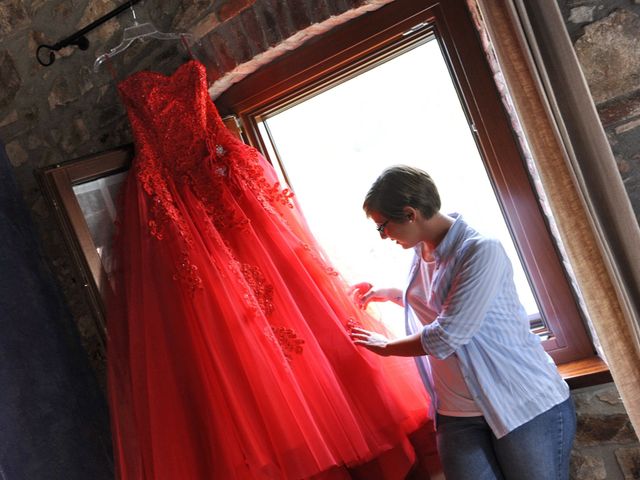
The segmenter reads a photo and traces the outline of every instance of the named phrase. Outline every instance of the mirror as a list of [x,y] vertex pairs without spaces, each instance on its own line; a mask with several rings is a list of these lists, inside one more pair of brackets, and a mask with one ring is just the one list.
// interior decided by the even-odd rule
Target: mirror
[[36,172],[46,198],[54,211],[70,255],[72,265],[75,270],[78,280],[85,289],[88,302],[94,314],[103,346],[106,339],[106,326],[104,300],[108,287],[108,268],[115,223],[117,198],[126,177],[133,155],[133,146],[129,145],[97,154],[84,157],[44,168]]

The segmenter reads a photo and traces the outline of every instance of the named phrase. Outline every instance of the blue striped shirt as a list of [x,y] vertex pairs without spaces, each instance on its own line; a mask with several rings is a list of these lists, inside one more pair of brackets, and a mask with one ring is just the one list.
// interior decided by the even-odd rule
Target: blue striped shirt
[[[569,387],[559,374],[553,361],[543,349],[539,337],[531,332],[527,315],[517,296],[511,263],[500,241],[484,237],[474,230],[457,214],[451,214],[455,221],[433,253],[435,264],[426,292],[428,307],[439,313],[433,322],[423,326],[408,303],[405,289],[405,322],[408,335],[421,331],[421,342],[426,353],[442,360],[454,353],[458,356],[461,371],[471,394],[497,439],[568,398]],[[434,412],[436,398],[429,363],[426,357],[417,357],[417,362],[422,378],[434,401]],[[421,251],[418,245],[409,278],[409,287],[414,280],[421,260]]]

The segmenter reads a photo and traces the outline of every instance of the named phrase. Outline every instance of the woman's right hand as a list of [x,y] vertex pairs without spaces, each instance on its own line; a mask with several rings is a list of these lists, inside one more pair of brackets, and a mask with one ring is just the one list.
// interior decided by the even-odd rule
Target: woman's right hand
[[351,287],[351,293],[353,296],[356,303],[360,308],[365,309],[370,302],[378,302],[391,301],[399,305],[402,305],[402,294],[401,290],[394,288],[374,288],[373,285],[367,282],[361,282]]

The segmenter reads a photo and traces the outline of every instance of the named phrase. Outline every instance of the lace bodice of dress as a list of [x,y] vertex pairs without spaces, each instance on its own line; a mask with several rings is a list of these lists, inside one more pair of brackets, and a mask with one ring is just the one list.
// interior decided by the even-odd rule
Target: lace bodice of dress
[[193,59],[180,66],[171,76],[149,71],[138,72],[121,82],[118,87],[130,120],[136,147],[136,158],[132,164],[137,178],[152,201],[152,217],[149,224],[151,234],[157,238],[162,239],[164,226],[168,221],[176,225],[184,239],[189,241],[183,219],[176,207],[176,196],[186,188],[196,196],[218,228],[244,225],[248,221],[227,201],[222,201],[220,195],[228,188],[238,192],[253,192],[268,210],[275,205],[290,205],[291,192],[283,190],[275,180],[265,178],[263,163],[256,150],[240,141],[227,130],[208,94],[205,67]]
[[120,83],[118,87],[129,117],[138,150],[137,154],[139,161],[150,158],[159,159],[163,167],[168,167],[178,174],[194,166],[191,162],[209,156],[215,156],[216,148],[220,153],[222,144],[227,142],[228,133],[208,95],[205,66],[193,60],[182,65],[170,76],[155,72],[147,71],[137,72]]

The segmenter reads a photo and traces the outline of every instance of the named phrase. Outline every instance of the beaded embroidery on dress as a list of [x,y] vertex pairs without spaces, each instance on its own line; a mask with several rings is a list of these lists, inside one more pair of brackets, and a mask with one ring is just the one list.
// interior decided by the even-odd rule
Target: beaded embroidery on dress
[[404,479],[416,457],[409,436],[432,426],[427,410],[429,403],[411,359],[380,358],[353,345],[348,335],[350,326],[358,324],[381,330],[380,326],[353,305],[342,279],[328,264],[303,220],[292,193],[278,184],[272,168],[255,150],[239,141],[226,129],[208,95],[205,68],[196,61],[186,62],[172,76],[140,71],[122,82],[118,87],[130,119],[137,152],[123,192],[118,232],[115,241],[114,295],[108,311],[108,372],[116,467],[120,479],[342,479],[353,478]]

